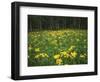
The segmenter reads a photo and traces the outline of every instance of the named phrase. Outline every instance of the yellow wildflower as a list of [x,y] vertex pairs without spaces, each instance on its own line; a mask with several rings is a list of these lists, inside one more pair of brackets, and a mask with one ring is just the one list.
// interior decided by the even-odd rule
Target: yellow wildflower
[[66,55],[63,56],[66,58],[70,57],[69,56],[68,52]]
[[40,57],[40,55],[37,55],[33,58],[37,58],[36,59]]
[[36,54],[35,58],[44,58],[47,57],[45,58],[49,57],[46,53],[41,53],[37,55]]
[[66,51],[62,51],[61,53],[60,51],[61,57],[63,57],[68,58],[69,56],[69,55]]
[[58,54],[56,55],[54,55],[54,59],[56,59],[60,58],[60,55]]
[[71,52],[72,57],[76,57],[77,56],[77,52],[73,51],[75,52]]
[[80,56],[81,58],[85,58],[85,56],[81,54]]
[[84,54],[80,54],[81,59],[82,58],[85,58],[86,56],[85,52]]
[[59,52],[62,54],[65,55],[67,54],[66,51]]
[[42,57],[45,57],[44,53],[40,53],[41,58]]
[[50,57],[45,53],[40,53],[40,56],[44,58],[45,57]]
[[74,49],[75,47],[76,46],[71,46],[68,50],[70,51]]
[[61,65],[62,63],[62,59],[60,58],[61,59],[56,59],[56,64]]
[[48,58],[49,57],[46,53],[43,55],[46,55],[44,56]]
[[35,51],[38,52],[41,50],[39,48],[35,48]]
[[85,56],[87,56],[85,52],[84,55]]

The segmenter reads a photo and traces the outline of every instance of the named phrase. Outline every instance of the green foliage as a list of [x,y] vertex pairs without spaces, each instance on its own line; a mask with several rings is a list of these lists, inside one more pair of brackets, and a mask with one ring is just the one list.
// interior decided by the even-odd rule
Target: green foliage
[[29,32],[28,35],[28,66],[40,66],[57,65],[68,65],[81,64],[85,64],[89,63],[87,61],[87,30],[83,30],[67,29],[65,30],[57,30],[53,31],[49,30],[41,31]]

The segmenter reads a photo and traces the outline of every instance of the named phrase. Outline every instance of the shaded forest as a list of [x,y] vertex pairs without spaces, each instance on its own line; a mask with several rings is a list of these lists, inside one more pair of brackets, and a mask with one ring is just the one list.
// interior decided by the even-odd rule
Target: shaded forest
[[87,17],[71,17],[57,16],[46,16],[42,15],[44,16],[40,15],[28,15],[28,30],[29,32],[39,30],[43,30],[41,29],[46,30],[51,30],[66,29],[87,29],[87,25],[88,23],[87,24],[87,20],[88,22]]

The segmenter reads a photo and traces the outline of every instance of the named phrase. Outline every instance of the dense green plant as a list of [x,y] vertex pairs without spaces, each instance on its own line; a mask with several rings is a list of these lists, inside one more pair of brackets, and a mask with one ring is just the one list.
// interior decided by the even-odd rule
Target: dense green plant
[[89,63],[87,61],[87,30],[83,30],[77,29],[79,30],[71,29],[67,29],[65,30],[57,30],[53,31],[51,30],[37,31],[29,32],[28,35],[28,66],[39,66],[56,65],[66,65],[85,64]]

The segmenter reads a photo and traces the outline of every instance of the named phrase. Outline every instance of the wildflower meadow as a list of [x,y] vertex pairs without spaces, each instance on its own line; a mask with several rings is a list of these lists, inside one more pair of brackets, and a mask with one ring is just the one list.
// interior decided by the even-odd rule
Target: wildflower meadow
[[87,43],[88,41],[87,37],[88,33],[87,26],[87,18],[83,17],[73,17],[55,16],[47,16],[33,15],[29,15],[28,18],[28,66],[45,66],[62,65],[70,65],[83,64],[87,64],[88,62],[88,48]]
[[28,61],[29,66],[39,66],[56,65],[64,65],[81,64],[86,64],[87,62],[87,38],[86,34],[87,36],[87,31],[85,30],[73,30],[67,29],[69,30],[65,30],[49,31],[44,31],[30,32],[28,35],[28,59],[29,63]]

